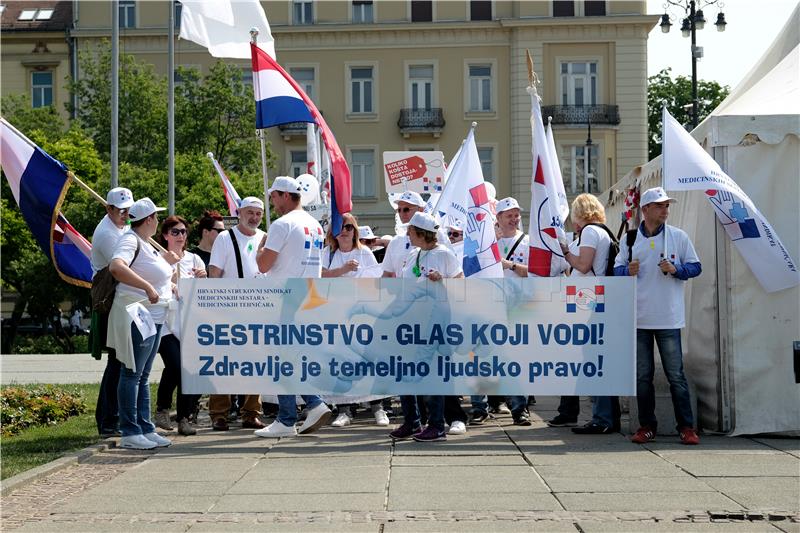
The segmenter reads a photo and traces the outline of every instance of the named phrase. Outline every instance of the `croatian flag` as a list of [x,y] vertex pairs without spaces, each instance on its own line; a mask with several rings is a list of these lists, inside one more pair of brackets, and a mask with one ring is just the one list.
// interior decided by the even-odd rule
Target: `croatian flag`
[[70,184],[66,168],[33,143],[4,119],[0,119],[0,136],[3,144],[0,148],[0,162],[14,197],[27,224],[43,252],[50,258],[60,277],[69,283],[87,288],[91,286],[92,272],[90,261],[91,244],[73,228],[60,212],[60,208]]
[[251,42],[254,93],[256,102],[256,128],[261,129],[294,122],[309,122],[317,125],[330,162],[331,196],[331,219],[333,235],[337,235],[341,230],[342,222],[341,215],[352,210],[350,170],[332,132],[315,105],[293,78],[271,57]]
[[211,159],[212,163],[220,178],[227,205],[231,216],[238,216],[238,208],[241,203],[241,199],[234,187],[211,152],[206,155]]
[[669,190],[699,190],[704,191],[726,233],[766,292],[774,292],[799,285],[800,281],[797,265],[769,222],[739,185],[722,170],[718,164],[664,108],[662,122],[663,129],[662,156],[664,187]]
[[563,201],[560,197],[554,169],[558,165],[557,161],[552,161],[553,157],[549,147],[542,119],[539,97],[535,88],[531,86],[526,89],[531,96],[532,106],[531,122],[533,142],[532,147],[533,172],[531,218],[529,238],[530,246],[528,272],[533,275],[543,277],[557,276],[563,271],[566,265],[558,240],[566,241],[561,213]]

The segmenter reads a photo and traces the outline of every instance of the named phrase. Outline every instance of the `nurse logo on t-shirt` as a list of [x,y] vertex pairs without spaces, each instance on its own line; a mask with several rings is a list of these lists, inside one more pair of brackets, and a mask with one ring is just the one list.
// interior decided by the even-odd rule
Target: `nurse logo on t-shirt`
[[304,227],[305,241],[304,249],[311,249],[313,245],[313,247],[321,250],[323,247],[323,243],[324,241],[321,228],[310,228],[306,226]]

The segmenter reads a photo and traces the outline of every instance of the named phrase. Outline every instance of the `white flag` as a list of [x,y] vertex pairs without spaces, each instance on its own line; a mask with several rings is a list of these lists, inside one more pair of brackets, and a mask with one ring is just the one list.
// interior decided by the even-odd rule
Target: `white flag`
[[566,221],[569,215],[569,204],[564,185],[563,179],[556,149],[551,125],[549,121],[546,130],[546,134],[549,153],[549,161],[551,168],[551,172],[558,197],[558,207],[559,215],[562,221]]
[[251,59],[250,36],[250,29],[254,27],[259,29],[258,40],[259,47],[275,59],[274,42],[268,21],[259,0],[182,0],[180,32],[180,38],[190,40],[207,48],[213,57]]
[[716,162],[668,112],[665,107],[663,114],[663,143],[662,147],[664,187],[670,190],[699,190],[704,191],[720,222],[755,276],[767,292],[773,292],[792,287],[800,283],[800,276],[795,263],[770,224],[740,187],[723,171]]

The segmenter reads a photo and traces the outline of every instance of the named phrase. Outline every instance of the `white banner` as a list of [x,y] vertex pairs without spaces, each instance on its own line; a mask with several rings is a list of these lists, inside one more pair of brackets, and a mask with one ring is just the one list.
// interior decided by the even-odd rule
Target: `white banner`
[[185,393],[234,393],[350,395],[447,394],[635,395],[635,315],[634,280],[630,278],[584,278],[451,279],[436,283],[421,279],[303,279],[273,280],[181,279],[182,385]]
[[663,114],[663,164],[664,186],[667,190],[699,190],[704,191],[726,233],[739,251],[755,276],[767,292],[773,292],[792,287],[800,283],[800,274],[795,263],[769,222],[760,212],[748,196],[720,167],[714,160],[668,112],[665,107]]

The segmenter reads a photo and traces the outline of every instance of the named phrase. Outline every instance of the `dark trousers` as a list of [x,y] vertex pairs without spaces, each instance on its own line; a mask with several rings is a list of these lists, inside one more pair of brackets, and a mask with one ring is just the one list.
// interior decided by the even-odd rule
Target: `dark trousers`
[[580,396],[561,396],[558,411],[559,414],[576,420],[580,412]]
[[459,396],[444,396],[444,415],[446,423],[451,425],[455,421],[460,421],[466,424],[468,417],[463,408],[459,400]]
[[[119,421],[117,392],[120,373],[120,364],[116,357],[116,351],[109,348],[107,362],[100,385],[95,413],[96,423],[99,435],[118,432]],[[99,335],[101,345],[105,346],[108,326],[108,314],[101,314],[98,321],[96,334]]]
[[173,392],[177,389],[177,420],[188,418],[195,410],[199,395],[182,394],[181,383],[180,341],[172,334],[161,337],[160,345],[158,350],[164,363],[164,367],[157,391],[157,409],[163,409],[167,410],[171,408]]

